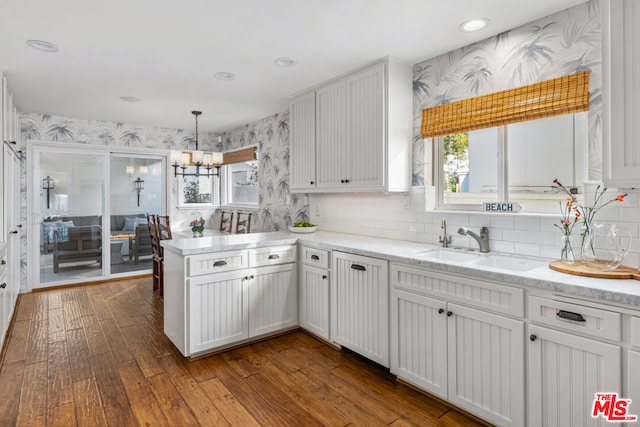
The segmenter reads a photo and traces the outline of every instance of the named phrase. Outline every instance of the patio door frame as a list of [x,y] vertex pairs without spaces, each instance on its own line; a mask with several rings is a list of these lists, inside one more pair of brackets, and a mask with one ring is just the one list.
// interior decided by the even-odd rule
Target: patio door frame
[[[164,190],[162,193],[161,208],[164,215],[167,211],[167,193],[168,183],[167,162],[168,150],[136,148],[39,141],[29,141],[27,145],[27,252],[27,292],[34,289],[91,282],[97,282],[120,277],[145,275],[150,273],[151,269],[132,272],[112,274],[110,270],[111,261],[109,232],[111,211],[110,188],[110,161],[111,155],[124,155],[128,154],[145,155],[162,159],[163,167],[162,185]],[[61,281],[41,283],[40,272],[40,229],[44,214],[40,210],[40,154],[47,153],[67,153],[71,155],[82,155],[103,157],[104,162],[103,181],[104,188],[103,201],[104,211],[102,215],[102,274],[98,276],[74,280],[66,279]]]

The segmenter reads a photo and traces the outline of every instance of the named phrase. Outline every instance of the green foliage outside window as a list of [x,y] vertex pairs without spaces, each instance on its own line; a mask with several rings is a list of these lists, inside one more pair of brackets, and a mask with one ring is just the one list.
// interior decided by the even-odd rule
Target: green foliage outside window
[[454,192],[458,191],[459,177],[458,170],[468,170],[469,163],[468,160],[468,132],[451,134],[444,137],[444,192]]

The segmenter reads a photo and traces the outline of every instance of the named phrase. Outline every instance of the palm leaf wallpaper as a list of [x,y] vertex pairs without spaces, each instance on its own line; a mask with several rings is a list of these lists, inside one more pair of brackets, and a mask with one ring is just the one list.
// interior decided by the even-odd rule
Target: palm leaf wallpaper
[[[520,86],[584,70],[590,70],[589,153],[589,180],[599,180],[601,176],[601,116],[602,110],[601,41],[600,13],[597,0],[586,3],[414,65],[413,78],[413,108],[414,112],[413,169],[413,186],[431,185],[431,159],[424,155],[431,152],[430,142],[421,140],[419,132],[422,109],[437,105]],[[237,128],[224,134],[219,145],[215,134],[202,134],[200,143],[203,150],[227,150],[258,144],[260,157],[259,176],[259,207],[252,229],[258,231],[284,230],[292,222],[309,220],[309,207],[302,204],[303,198],[296,194],[289,194],[289,113],[283,112]],[[193,130],[142,127],[130,124],[65,118],[44,114],[22,113],[20,117],[22,138],[27,144],[29,140],[67,142],[119,147],[138,147],[168,149],[194,149]],[[174,210],[172,224],[188,222],[192,217],[201,215],[215,221],[215,211]],[[22,159],[22,186],[21,215],[24,223],[26,219],[26,150]],[[22,281],[26,283],[26,237],[22,238]],[[170,180],[172,197],[177,197],[177,186],[175,180]]]
[[600,13],[597,1],[592,1],[569,9],[471,45],[416,64],[413,73],[414,121],[413,185],[431,185],[431,176],[423,172],[431,169],[424,164],[425,144],[429,145],[426,152],[431,152],[430,142],[421,140],[419,132],[422,109],[446,103],[525,85],[586,70],[590,70],[590,86],[591,96],[589,116],[589,180],[599,180],[601,176],[601,115],[602,111],[601,90],[602,85],[601,66],[602,59]]

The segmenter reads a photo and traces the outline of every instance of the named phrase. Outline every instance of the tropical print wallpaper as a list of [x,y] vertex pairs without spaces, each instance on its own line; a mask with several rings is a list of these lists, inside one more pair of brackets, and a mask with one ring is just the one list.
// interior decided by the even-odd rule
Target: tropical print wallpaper
[[[285,112],[245,125],[225,134],[221,144],[217,142],[217,134],[207,133],[199,135],[199,146],[205,150],[227,150],[250,145],[258,145],[260,158],[259,174],[260,192],[259,205],[252,221],[252,231],[275,231],[284,229],[293,222],[308,219],[308,206],[303,206],[298,195],[289,193],[288,177],[289,135],[289,114]],[[195,141],[192,128],[187,130],[137,126],[123,123],[68,118],[34,113],[22,113],[20,117],[21,137],[25,147],[31,141],[41,141],[122,147],[145,148],[164,150],[184,150],[195,149]],[[172,225],[179,229],[186,229],[189,221],[201,216],[207,220],[206,228],[217,228],[216,209],[177,209],[177,180],[170,180],[170,204]],[[22,154],[21,187],[21,221],[25,224],[27,207],[26,174],[27,155],[25,149]],[[21,241],[22,248],[21,261],[22,287],[26,287],[27,257],[27,241],[24,232]]]
[[244,125],[224,134],[223,140],[217,149],[225,151],[252,145],[258,145],[259,167],[259,210],[253,222],[252,229],[263,231],[271,231],[286,230],[287,226],[299,221],[305,221],[309,219],[309,210],[308,205],[303,205],[303,198],[301,194],[289,193],[289,111],[270,116],[259,121]]
[[413,76],[414,120],[413,186],[430,185],[431,164],[423,164],[425,149],[430,151],[430,143],[422,140],[419,131],[422,109],[442,104],[517,87],[585,70],[590,70],[590,110],[588,115],[589,131],[589,176],[589,180],[601,180],[601,158],[602,70],[601,30],[599,4],[596,0],[591,1],[476,43],[424,61],[414,65]]

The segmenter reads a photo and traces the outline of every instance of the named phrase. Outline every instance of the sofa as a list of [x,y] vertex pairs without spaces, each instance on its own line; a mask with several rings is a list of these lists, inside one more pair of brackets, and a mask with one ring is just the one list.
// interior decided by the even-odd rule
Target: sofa
[[[68,227],[102,225],[102,216],[96,215],[91,215],[87,216],[77,216],[51,217],[44,220],[41,226],[41,234],[42,252],[46,254],[52,249],[54,241],[54,234],[58,231],[63,231],[59,237],[63,239],[66,235]],[[110,229],[112,234],[119,231],[133,234],[137,225],[142,223],[146,224],[146,215],[141,213],[139,214],[117,215],[111,215],[110,222]]]
[[83,262],[85,261],[96,262],[102,267],[102,228],[98,225],[88,225],[86,226],[76,226],[68,227],[64,231],[62,227],[54,232],[53,247],[53,269],[54,273],[58,273],[60,264]]

